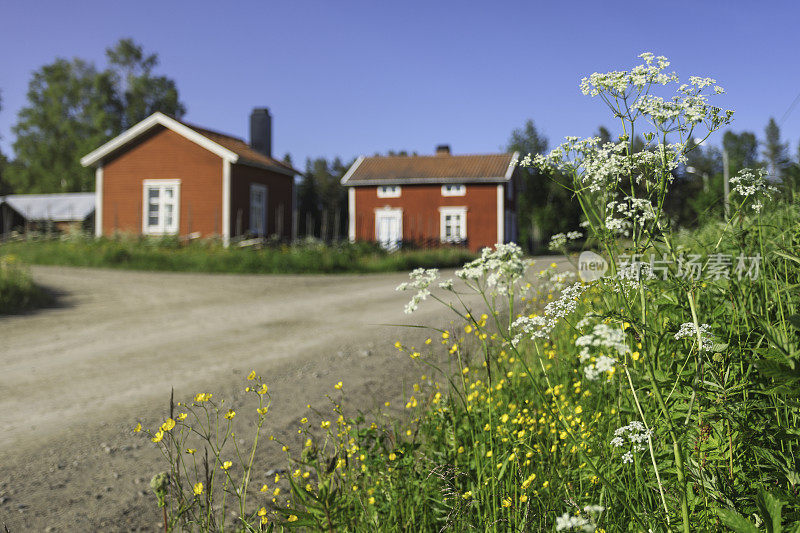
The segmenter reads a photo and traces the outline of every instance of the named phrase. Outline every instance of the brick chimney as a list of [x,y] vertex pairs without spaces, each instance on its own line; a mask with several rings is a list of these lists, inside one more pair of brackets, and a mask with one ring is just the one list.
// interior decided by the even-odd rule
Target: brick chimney
[[272,158],[271,118],[268,108],[254,108],[250,116],[250,146],[258,152]]
[[450,150],[450,146],[445,144],[441,144],[443,145],[437,145],[436,147],[435,154],[438,156],[445,156],[450,155],[451,151]]

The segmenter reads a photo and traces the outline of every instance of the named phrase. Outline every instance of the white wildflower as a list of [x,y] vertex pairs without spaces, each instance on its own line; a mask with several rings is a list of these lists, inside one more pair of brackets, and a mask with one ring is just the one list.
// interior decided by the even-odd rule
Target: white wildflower
[[596,531],[596,526],[590,522],[588,518],[577,516],[573,516],[568,513],[565,513],[556,519],[556,531],[568,531],[577,529],[577,530],[590,533]]
[[[556,531],[567,531],[576,530],[589,533],[596,531],[596,525],[592,516],[573,516],[568,513],[565,513],[556,518]],[[598,505],[586,505],[583,510],[588,515],[598,514],[604,511],[605,507]]]
[[633,454],[643,451],[646,447],[647,442],[651,439],[653,431],[645,428],[644,424],[638,421],[631,421],[628,425],[615,429],[614,436],[610,442],[615,448],[626,446],[626,440],[629,448],[622,456],[622,463],[632,463],[634,458]]
[[430,294],[429,286],[438,278],[438,269],[429,269],[419,268],[412,271],[409,275],[411,281],[400,284],[396,289],[398,291],[403,291],[415,289],[417,291],[412,297],[411,301],[405,306],[404,311],[407,314],[412,313],[418,309],[419,303],[427,298]]
[[754,169],[746,168],[741,170],[734,176],[730,180],[733,192],[745,198],[752,198],[753,201],[750,206],[756,213],[760,212],[763,207],[762,199],[767,198],[777,191],[775,187],[768,184],[766,178],[768,172],[764,169]]
[[714,336],[709,331],[711,326],[708,324],[702,324],[698,326],[691,322],[681,324],[679,331],[673,336],[677,340],[684,338],[697,339],[699,334],[700,342],[699,351],[710,351],[714,345]]
[[485,279],[487,286],[502,294],[508,295],[512,293],[515,285],[523,276],[527,267],[521,248],[514,243],[497,244],[494,250],[488,247],[483,249],[480,257],[464,265],[462,269],[455,272],[460,279],[476,281]]
[[617,362],[616,358],[608,354],[623,356],[631,351],[625,342],[625,335],[621,328],[615,328],[602,323],[595,325],[591,332],[576,339],[575,343],[580,349],[579,355],[581,362],[585,363],[584,374],[588,380],[594,381],[604,374],[611,375]]
[[578,281],[562,290],[559,298],[546,306],[542,316],[522,317],[517,318],[512,324],[510,330],[513,334],[512,343],[515,347],[525,335],[534,338],[547,338],[560,319],[564,318],[576,310],[581,296],[587,287]]

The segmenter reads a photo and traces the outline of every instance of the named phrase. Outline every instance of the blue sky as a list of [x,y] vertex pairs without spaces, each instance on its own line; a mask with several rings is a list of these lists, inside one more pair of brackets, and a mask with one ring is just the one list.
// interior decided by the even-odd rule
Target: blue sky
[[[104,65],[104,49],[123,37],[131,37],[161,58],[157,71],[176,79],[189,122],[248,138],[248,114],[254,106],[269,106],[273,115],[273,152],[279,156],[289,151],[297,164],[309,156],[353,158],[357,155],[403,149],[431,154],[436,144],[449,143],[455,153],[489,153],[503,148],[511,131],[531,117],[554,145],[567,135],[590,136],[601,123],[613,127],[613,119],[601,102],[579,94],[579,78],[592,72],[630,68],[642,50],[667,55],[680,76],[699,75],[714,77],[729,92],[717,102],[737,112],[731,129],[754,131],[760,138],[770,115],[780,119],[800,92],[800,28],[800,7],[791,2],[695,1],[648,2],[426,1],[242,1],[18,2],[0,0],[0,89],[4,103],[0,116],[0,150],[9,155],[13,138],[10,130],[22,105],[32,72],[59,57],[81,57]],[[792,154],[796,154],[800,130],[800,103],[780,126]]]

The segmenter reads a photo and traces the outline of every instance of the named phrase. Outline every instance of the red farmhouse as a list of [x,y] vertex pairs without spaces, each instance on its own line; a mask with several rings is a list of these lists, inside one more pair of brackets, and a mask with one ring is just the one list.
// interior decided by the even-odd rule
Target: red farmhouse
[[233,237],[278,235],[286,240],[292,237],[292,214],[294,207],[294,169],[271,157],[271,118],[267,108],[254,109],[251,118],[251,145],[237,138],[187,124],[157,112],[82,158],[81,165],[96,167],[96,236],[108,235],[118,232],[152,235],[174,235],[198,237],[219,236],[227,244]]
[[464,155],[451,155],[449,146],[438,146],[434,156],[420,156],[360,157],[342,179],[342,184],[349,188],[349,237],[351,241],[359,240],[376,241],[388,248],[395,248],[406,242],[419,244],[450,243],[466,244],[473,251],[496,244],[515,241],[517,237],[515,192],[518,179],[516,168],[518,154]]

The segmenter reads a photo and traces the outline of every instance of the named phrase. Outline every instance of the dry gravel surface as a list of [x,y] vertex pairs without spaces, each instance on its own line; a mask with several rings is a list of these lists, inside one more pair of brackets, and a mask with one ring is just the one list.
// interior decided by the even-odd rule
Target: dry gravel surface
[[[56,306],[27,314],[0,318],[0,520],[11,533],[26,531],[164,531],[149,483],[150,477],[167,466],[153,443],[131,430],[138,420],[152,428],[166,415],[170,391],[174,387],[176,401],[190,399],[197,391],[213,392],[216,397],[240,400],[249,370],[256,369],[270,386],[273,402],[264,433],[292,440],[299,418],[307,414],[306,404],[329,413],[327,398],[337,381],[343,380],[347,396],[344,409],[367,411],[389,399],[402,404],[403,393],[424,371],[393,347],[394,341],[420,342],[426,333],[420,329],[398,328],[397,324],[445,325],[450,318],[433,302],[409,317],[401,311],[410,294],[393,291],[407,273],[360,275],[220,275],[127,271],[56,267],[33,267],[34,279],[57,294]],[[285,458],[274,443],[265,441],[258,456],[254,485],[271,469],[285,467]]]

